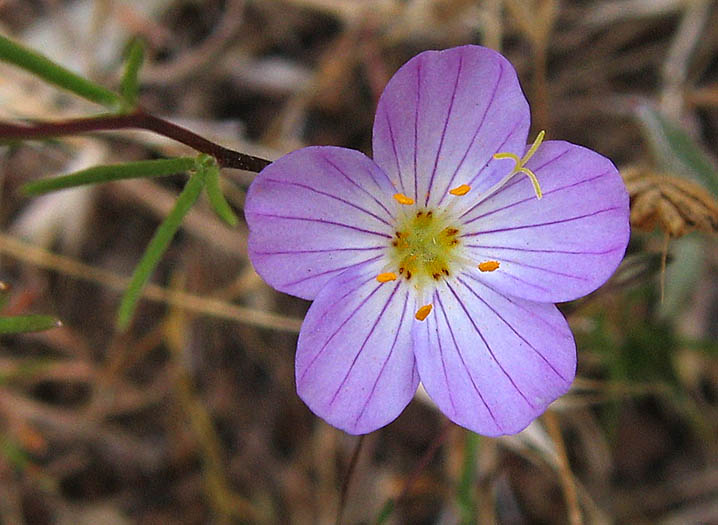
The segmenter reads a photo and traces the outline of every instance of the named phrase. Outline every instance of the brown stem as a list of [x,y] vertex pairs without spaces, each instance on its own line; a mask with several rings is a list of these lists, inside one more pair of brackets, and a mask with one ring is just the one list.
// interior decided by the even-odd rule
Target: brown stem
[[358,460],[366,435],[361,435],[358,439],[351,458],[348,470],[341,488],[339,506],[336,519],[336,525],[340,525],[342,521],[342,517],[345,507],[346,507],[349,485],[354,473]]
[[60,121],[41,121],[25,125],[0,122],[0,141],[10,141],[53,138],[61,136],[82,134],[90,132],[126,129],[139,129],[151,131],[186,145],[200,152],[213,156],[221,167],[241,169],[258,173],[271,162],[265,159],[241,153],[221,146],[187,129],[145,112],[140,108],[131,113],[120,115],[105,115],[97,117],[83,118]]

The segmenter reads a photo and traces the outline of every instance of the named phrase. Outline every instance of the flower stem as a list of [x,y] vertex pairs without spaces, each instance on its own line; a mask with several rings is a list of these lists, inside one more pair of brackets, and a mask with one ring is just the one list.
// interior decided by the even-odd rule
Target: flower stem
[[206,170],[200,169],[190,177],[183,190],[180,194],[173,208],[157,229],[145,251],[142,258],[134,270],[130,284],[125,292],[118,312],[117,327],[122,331],[127,329],[134,313],[143,288],[165,252],[178,229],[184,217],[189,211],[201,193],[206,183]]
[[108,131],[126,129],[139,129],[151,131],[186,145],[200,152],[213,156],[217,161],[220,167],[241,169],[258,173],[271,162],[268,160],[234,151],[211,141],[187,129],[148,113],[141,109],[137,109],[131,113],[116,115],[111,114],[94,117],[73,119],[58,121],[40,121],[25,125],[0,122],[0,142],[5,142],[22,140],[43,139],[101,131]]
[[475,523],[477,514],[476,487],[476,473],[477,453],[480,436],[470,431],[465,431],[464,455],[463,470],[458,488],[457,501],[460,511],[460,524],[466,524]]
[[340,525],[342,522],[342,517],[345,507],[346,507],[349,485],[354,474],[360,453],[365,440],[366,435],[360,435],[354,449],[346,475],[342,484],[340,495],[340,500],[336,520],[336,525]]

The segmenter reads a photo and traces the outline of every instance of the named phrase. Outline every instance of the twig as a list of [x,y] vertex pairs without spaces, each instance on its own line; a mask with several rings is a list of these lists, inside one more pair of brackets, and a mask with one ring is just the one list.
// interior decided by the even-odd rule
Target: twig
[[556,449],[558,464],[558,470],[566,503],[568,509],[569,521],[570,525],[583,525],[583,520],[576,490],[576,485],[570,467],[565,447],[558,422],[555,413],[548,409],[543,416],[544,423]]
[[268,160],[241,153],[224,147],[205,138],[189,130],[146,112],[141,108],[130,113],[118,115],[104,115],[96,117],[72,119],[57,121],[37,121],[28,125],[0,122],[0,141],[11,141],[54,138],[60,136],[75,135],[92,132],[128,129],[139,129],[151,131],[186,145],[198,151],[213,156],[221,167],[239,169],[255,172],[259,172],[271,162]]
[[358,440],[354,449],[349,465],[348,469],[341,488],[339,505],[336,520],[336,525],[340,525],[343,513],[346,505],[349,486],[355,470],[361,450],[365,440],[366,435],[361,435]]
[[[249,308],[180,291],[168,290],[156,284],[149,283],[143,291],[143,296],[148,299],[178,306],[186,310],[266,328],[295,333],[299,331],[301,320],[269,312]],[[34,265],[87,281],[118,291],[124,291],[130,279],[108,271],[85,264],[63,256],[52,253],[0,232],[0,252]]]

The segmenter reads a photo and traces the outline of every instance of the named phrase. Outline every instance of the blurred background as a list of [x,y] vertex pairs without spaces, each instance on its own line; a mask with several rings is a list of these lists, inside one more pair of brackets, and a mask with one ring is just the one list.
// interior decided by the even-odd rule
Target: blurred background
[[[476,42],[502,51],[516,67],[532,109],[533,129],[598,150],[618,164],[631,192],[633,234],[626,259],[609,283],[587,298],[562,305],[578,343],[578,376],[571,391],[522,434],[498,439],[472,438],[419,395],[396,421],[361,442],[314,417],[295,394],[293,360],[298,330],[309,303],[274,292],[256,276],[246,256],[247,225],[229,229],[200,201],[190,213],[155,274],[129,332],[115,331],[115,316],[123,288],[159,222],[171,207],[186,178],[126,181],[27,199],[17,190],[30,180],[96,165],[193,153],[180,145],[146,132],[125,131],[0,146],[0,280],[10,287],[2,314],[43,313],[61,318],[63,327],[33,334],[0,336],[0,522],[9,524],[334,523],[342,505],[342,523],[615,523],[718,524],[718,181],[714,161],[718,146],[718,5],[706,0],[147,0],[1,0],[0,32],[113,89],[118,86],[125,47],[138,34],[147,43],[147,61],[140,74],[142,106],[232,149],[271,159],[307,144],[335,144],[370,152],[373,112],[382,89],[395,70],[420,51]],[[71,118],[98,114],[98,107],[50,87],[18,69],[0,63],[0,120]],[[222,187],[239,214],[254,173],[225,169]]]

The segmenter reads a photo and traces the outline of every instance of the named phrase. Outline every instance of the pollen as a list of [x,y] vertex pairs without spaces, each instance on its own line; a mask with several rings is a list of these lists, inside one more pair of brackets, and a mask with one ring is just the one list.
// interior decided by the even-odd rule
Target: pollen
[[381,283],[383,283],[393,281],[397,279],[397,275],[395,273],[391,272],[387,272],[385,273],[381,273],[377,275],[376,280]]
[[428,304],[423,306],[418,309],[415,315],[415,318],[420,321],[424,321],[430,313],[431,312],[433,307],[432,304]]
[[415,200],[401,193],[397,193],[393,195],[393,197],[399,204],[406,205],[413,205]]
[[450,190],[449,191],[450,194],[457,196],[462,196],[468,193],[471,189],[471,187],[467,184],[463,184],[459,186]]
[[500,261],[490,260],[488,261],[482,262],[478,265],[478,269],[482,272],[492,272],[496,270],[500,267]]
[[505,152],[497,153],[493,155],[493,159],[509,159],[513,160],[515,164],[513,169],[506,178],[509,178],[518,173],[522,173],[529,178],[533,186],[537,199],[542,199],[542,191],[536,175],[530,169],[525,167],[525,165],[534,155],[543,141],[546,132],[542,130],[537,136],[533,144],[523,158],[519,158],[516,154]]

